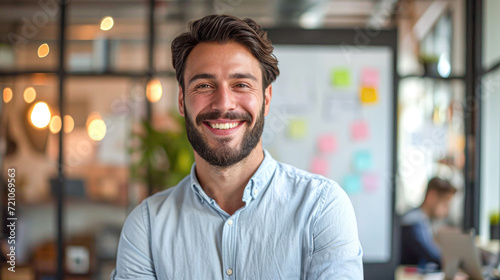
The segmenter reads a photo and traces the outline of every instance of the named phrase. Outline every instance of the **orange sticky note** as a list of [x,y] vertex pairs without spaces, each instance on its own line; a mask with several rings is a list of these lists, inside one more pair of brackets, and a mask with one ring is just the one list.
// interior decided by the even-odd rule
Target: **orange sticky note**
[[378,99],[378,96],[376,88],[370,87],[362,87],[360,90],[360,99],[362,104],[367,105],[373,104],[377,103]]

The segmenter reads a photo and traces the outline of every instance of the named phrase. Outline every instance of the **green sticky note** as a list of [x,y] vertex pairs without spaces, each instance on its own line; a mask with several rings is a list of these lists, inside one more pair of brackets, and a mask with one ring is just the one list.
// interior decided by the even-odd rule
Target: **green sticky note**
[[294,119],[290,121],[288,128],[288,134],[291,139],[302,139],[306,136],[307,132],[307,122],[303,119]]
[[357,171],[366,171],[372,169],[373,165],[373,163],[372,156],[370,152],[365,150],[360,150],[355,153],[354,156],[353,162],[354,166]]
[[344,176],[343,181],[343,188],[347,194],[355,194],[361,192],[362,188],[362,181],[360,176],[358,175],[351,174],[349,175]]
[[338,87],[349,87],[351,84],[351,74],[349,69],[343,68],[337,68],[332,70],[331,75],[331,82],[333,86]]

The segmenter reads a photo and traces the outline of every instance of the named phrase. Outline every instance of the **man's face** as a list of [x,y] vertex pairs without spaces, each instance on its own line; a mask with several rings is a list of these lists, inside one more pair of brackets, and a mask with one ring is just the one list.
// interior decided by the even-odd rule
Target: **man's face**
[[439,219],[443,219],[447,217],[449,212],[450,204],[454,194],[449,194],[439,195],[435,192],[432,194],[435,196],[433,205],[432,218]]
[[254,148],[259,145],[264,123],[264,118],[268,113],[272,92],[271,86],[263,90],[262,85],[262,72],[258,60],[242,45],[232,42],[223,44],[215,43],[200,43],[190,53],[187,60],[184,75],[185,86],[183,91],[179,85],[179,93],[178,104],[180,113],[185,117],[188,138],[196,153],[212,165],[225,167],[232,165],[247,157]]

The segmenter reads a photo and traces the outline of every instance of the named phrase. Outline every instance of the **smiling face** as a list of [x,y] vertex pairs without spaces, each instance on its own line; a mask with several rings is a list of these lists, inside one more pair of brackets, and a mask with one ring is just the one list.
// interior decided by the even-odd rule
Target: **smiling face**
[[264,116],[268,114],[272,91],[271,86],[263,89],[262,73],[259,62],[244,46],[233,42],[222,44],[213,42],[197,44],[188,57],[184,74],[184,90],[180,85],[178,103],[180,113],[185,117],[188,138],[197,154],[211,165],[226,167],[234,164],[245,158],[257,147],[261,149],[260,139],[264,125]]

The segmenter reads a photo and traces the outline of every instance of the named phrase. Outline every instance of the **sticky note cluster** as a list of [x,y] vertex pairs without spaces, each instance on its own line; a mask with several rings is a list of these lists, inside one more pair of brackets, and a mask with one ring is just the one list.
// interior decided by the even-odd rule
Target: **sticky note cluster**
[[361,77],[361,86],[359,91],[359,95],[361,104],[365,105],[369,105],[376,104],[379,98],[378,96],[379,80],[380,80],[379,73],[377,69],[370,68],[366,68],[362,70]]
[[357,150],[353,155],[352,162],[353,172],[348,174],[343,177],[342,186],[346,193],[350,195],[354,195],[364,191],[368,193],[377,191],[379,187],[379,179],[377,174],[373,173],[374,163],[371,151],[367,150]]

